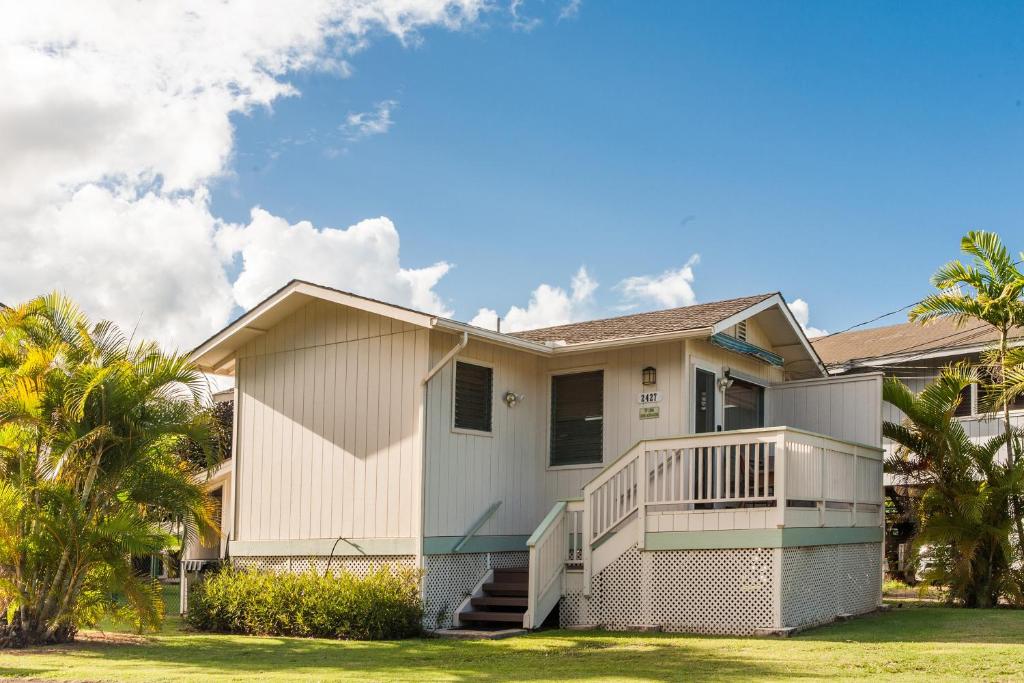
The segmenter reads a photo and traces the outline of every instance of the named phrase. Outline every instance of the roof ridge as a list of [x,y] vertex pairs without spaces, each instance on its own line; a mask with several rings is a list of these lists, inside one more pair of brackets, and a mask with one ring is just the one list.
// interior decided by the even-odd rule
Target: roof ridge
[[535,333],[595,323],[599,323],[630,318],[638,316],[660,314],[705,306],[726,304],[749,299],[755,299],[759,302],[776,295],[781,296],[781,292],[774,292],[762,293],[698,303],[683,306],[630,313],[617,316],[590,319],[542,327],[526,329],[508,333],[511,337],[526,333]]

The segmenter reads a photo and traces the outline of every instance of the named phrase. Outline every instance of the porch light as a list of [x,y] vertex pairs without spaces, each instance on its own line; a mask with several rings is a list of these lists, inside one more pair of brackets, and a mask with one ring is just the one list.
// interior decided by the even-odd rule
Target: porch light
[[657,382],[656,368],[647,365],[642,371],[642,382],[644,386],[655,385]]

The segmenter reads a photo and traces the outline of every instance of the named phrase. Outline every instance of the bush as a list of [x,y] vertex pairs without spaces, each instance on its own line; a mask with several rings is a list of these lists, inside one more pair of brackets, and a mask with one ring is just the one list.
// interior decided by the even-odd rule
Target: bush
[[197,630],[262,635],[332,638],[369,640],[405,638],[420,634],[423,609],[419,593],[419,572],[410,570],[393,571],[385,567],[363,578],[347,573],[324,576],[311,572],[300,574],[276,574],[241,571],[228,567],[209,575],[192,589],[186,621]]

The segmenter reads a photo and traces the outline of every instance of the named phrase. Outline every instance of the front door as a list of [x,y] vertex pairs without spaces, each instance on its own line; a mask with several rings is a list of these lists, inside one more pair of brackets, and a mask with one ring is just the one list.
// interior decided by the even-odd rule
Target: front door
[[695,374],[694,409],[694,433],[711,432],[716,430],[716,375],[712,372],[697,368]]

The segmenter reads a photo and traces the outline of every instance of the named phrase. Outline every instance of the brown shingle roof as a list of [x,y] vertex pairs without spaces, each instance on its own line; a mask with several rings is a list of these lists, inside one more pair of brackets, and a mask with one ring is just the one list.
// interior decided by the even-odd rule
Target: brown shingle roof
[[664,333],[679,332],[708,327],[775,295],[775,293],[768,293],[671,309],[582,322],[512,333],[515,337],[536,342],[563,342],[568,345],[645,336]]
[[908,323],[868,329],[851,331],[811,340],[813,346],[827,366],[832,366],[897,356],[923,354],[949,348],[952,356],[957,350],[989,343],[998,340],[998,333],[986,323],[971,323],[959,328],[952,320],[940,319],[924,325],[917,323]]

